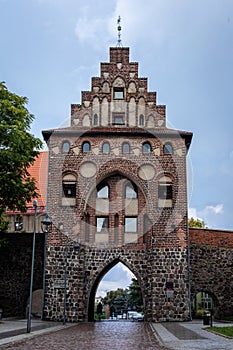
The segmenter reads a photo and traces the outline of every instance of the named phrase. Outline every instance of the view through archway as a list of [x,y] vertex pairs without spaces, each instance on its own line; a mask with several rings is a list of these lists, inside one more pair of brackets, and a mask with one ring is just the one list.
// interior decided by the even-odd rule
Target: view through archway
[[205,291],[199,291],[201,292],[197,292],[194,296],[192,306],[192,314],[193,318],[202,318],[205,313],[209,311],[213,314],[214,314],[215,310],[216,305],[217,307],[218,302],[216,298],[212,293]]
[[125,320],[132,319],[133,317],[143,320],[143,310],[144,312],[142,293],[137,278],[127,266],[120,262],[113,264],[103,271],[101,275],[96,282],[91,292],[89,304],[89,321],[98,320],[99,318],[97,310],[98,310],[98,304],[102,303],[102,313],[101,320]]

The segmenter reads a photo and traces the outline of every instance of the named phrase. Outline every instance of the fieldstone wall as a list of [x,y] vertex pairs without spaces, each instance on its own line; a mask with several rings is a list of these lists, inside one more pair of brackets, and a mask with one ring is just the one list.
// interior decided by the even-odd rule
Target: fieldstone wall
[[[125,264],[136,276],[140,284],[146,309],[146,319],[156,321],[163,321],[171,319],[180,320],[189,318],[189,311],[187,307],[188,294],[179,292],[186,290],[188,278],[186,274],[187,252],[179,248],[170,249],[166,248],[145,249],[144,245],[132,246],[127,248],[105,249],[91,249],[83,246],[77,255],[73,246],[73,241],[68,243],[67,288],[67,320],[72,321],[88,321],[93,317],[94,297],[99,283],[105,274],[118,262]],[[215,316],[220,318],[225,315],[233,314],[233,284],[232,280],[233,264],[233,231],[190,229],[190,275],[192,299],[197,292],[203,291],[207,292],[213,297]],[[31,265],[32,233],[10,233],[0,236],[6,239],[7,244],[5,248],[1,250],[0,259],[0,306],[4,312],[4,317],[15,316],[25,317],[26,306],[29,293]],[[57,320],[63,320],[64,302],[64,288],[58,288],[57,280],[64,281],[65,255],[65,240],[48,247],[47,258],[47,272],[44,316],[48,319]],[[44,238],[42,234],[36,234],[36,243],[34,279],[33,290],[42,289],[43,281],[43,242]],[[171,286],[168,282],[173,282],[173,291]]]
[[[145,308],[145,316],[146,320],[151,321],[187,320],[190,318],[189,309],[189,300],[187,282],[187,252],[181,248],[169,249],[151,249],[153,250],[141,249],[136,246],[112,249],[82,248],[77,256],[70,241],[69,241],[67,260],[67,301],[66,308],[67,320],[71,322],[93,320],[94,314],[94,299],[97,288],[100,281],[107,271],[119,262],[125,264],[136,276],[140,284],[143,296]],[[46,291],[44,317],[47,319],[59,321],[63,320],[64,314],[64,291],[65,247],[53,246],[49,245],[48,252],[46,274]]]
[[[0,240],[4,239],[5,244],[4,245],[0,252],[0,308],[2,308],[4,317],[14,316],[25,317],[27,302],[29,296],[30,286],[31,263],[32,251],[32,245],[33,233],[8,233],[6,234],[0,233]],[[44,238],[43,234],[36,234],[35,257],[35,261],[33,290],[42,289],[43,283],[43,252]]]
[[[105,274],[118,262],[125,264],[136,276],[141,287],[145,306],[145,316],[148,321],[188,320],[190,318],[188,286],[189,277],[188,275],[187,250],[177,247],[168,247],[151,248],[140,245],[109,249],[102,249],[82,247],[78,255],[74,253],[73,243],[69,242],[68,254],[67,285],[67,321],[83,321],[92,320],[94,307],[94,297],[99,283]],[[233,232],[228,232],[213,230],[190,229],[190,275],[191,301],[196,292],[203,291],[207,292],[213,297],[215,317],[222,317],[233,313],[233,289],[232,278]],[[64,289],[54,288],[57,279],[64,279],[64,247],[50,245],[48,253],[48,262],[46,286],[48,292],[46,297],[45,308],[45,318],[62,321],[64,308]]]
[[192,300],[197,292],[206,292],[213,298],[214,304],[214,313],[215,317],[220,318],[226,315],[233,315],[233,281],[232,277],[233,273],[233,231],[228,231],[196,229],[192,228],[190,231],[190,268],[191,284]]

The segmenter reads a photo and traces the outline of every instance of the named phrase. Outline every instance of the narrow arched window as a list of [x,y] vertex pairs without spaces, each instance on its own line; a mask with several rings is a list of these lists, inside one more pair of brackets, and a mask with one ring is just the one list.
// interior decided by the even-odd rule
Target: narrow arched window
[[130,146],[128,142],[124,142],[122,146],[122,153],[130,153]]
[[99,186],[97,189],[97,198],[109,198],[109,186],[107,185],[101,185],[103,186]]
[[166,154],[173,154],[173,148],[171,143],[165,143],[163,147],[163,153]]
[[144,126],[144,115],[141,114],[139,117],[139,126]]
[[130,183],[126,185],[125,188],[125,198],[137,198],[137,190],[135,186],[132,186],[134,185]]
[[115,244],[118,244],[118,242],[119,236],[118,238],[119,232],[119,215],[117,212],[114,216],[114,240]]
[[98,125],[98,116],[96,113],[93,118],[93,125],[96,126]]
[[152,225],[149,219],[147,214],[146,213],[143,217],[143,243],[147,243],[148,237],[148,233]]
[[82,145],[82,152],[90,152],[90,143],[88,141],[84,141]]
[[90,215],[87,213],[85,216],[85,242],[88,243],[89,243],[90,237]]
[[62,145],[62,153],[65,153],[69,152],[70,148],[70,143],[68,141],[64,141]]
[[102,153],[107,154],[111,153],[110,152],[110,146],[108,142],[104,142],[102,146]]
[[151,153],[151,144],[148,142],[144,142],[142,146],[142,151],[144,154],[149,153]]

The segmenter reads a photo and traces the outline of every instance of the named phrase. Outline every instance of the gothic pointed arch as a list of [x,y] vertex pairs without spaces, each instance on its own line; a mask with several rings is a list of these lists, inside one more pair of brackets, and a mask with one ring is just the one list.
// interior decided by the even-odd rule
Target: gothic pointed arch
[[127,267],[135,276],[141,288],[142,295],[143,299],[143,303],[145,298],[144,295],[146,287],[145,286],[141,275],[139,271],[126,259],[121,257],[118,257],[113,259],[109,262],[110,261],[105,261],[101,267],[97,270],[90,283],[89,284],[88,288],[89,292],[88,297],[88,321],[94,321],[94,310],[95,298],[96,292],[100,282],[107,272],[108,272],[115,266],[119,263],[121,263]]
[[102,88],[102,92],[105,93],[109,93],[110,91],[109,83],[106,81],[104,81]]
[[[138,174],[138,166],[133,161],[132,163],[128,160],[116,158],[110,161],[106,162],[104,166],[100,168],[96,175],[95,182],[89,182],[86,187],[86,203],[88,202],[91,194],[100,183],[104,181],[108,178],[114,175],[120,175],[126,179],[132,182],[134,186],[141,190],[145,198],[148,197],[148,201],[152,202],[152,198],[150,201],[150,192],[149,194],[146,182],[142,182]],[[83,205],[85,206],[80,210],[85,210],[87,205]]]
[[113,82],[112,86],[115,87],[125,87],[125,79],[123,77],[119,76],[117,76]]
[[136,86],[135,82],[131,81],[130,83],[129,81],[128,88],[128,93],[136,93],[137,89],[136,91]]

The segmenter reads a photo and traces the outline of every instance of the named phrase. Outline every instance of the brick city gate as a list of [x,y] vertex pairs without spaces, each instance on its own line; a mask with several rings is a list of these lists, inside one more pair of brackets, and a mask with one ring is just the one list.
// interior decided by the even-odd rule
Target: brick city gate
[[[52,130],[42,131],[49,148],[48,205],[48,213],[53,223],[53,232],[49,235],[47,243],[47,256],[45,302],[44,311],[47,319],[61,319],[63,315],[63,292],[59,285],[64,269],[64,258],[67,262],[67,317],[69,321],[84,320],[93,319],[93,299],[99,281],[104,272],[118,261],[122,261],[137,277],[141,286],[145,304],[145,316],[147,320],[155,321],[168,320],[186,320],[190,318],[188,260],[186,157],[193,133],[166,128],[166,106],[156,104],[156,92],[148,92],[147,78],[138,78],[138,63],[129,62],[129,48],[110,48],[110,63],[101,63],[101,76],[92,78],[91,91],[82,91],[82,102],[71,106],[71,123],[69,127]],[[77,257],[73,249],[76,241],[81,246]]]

